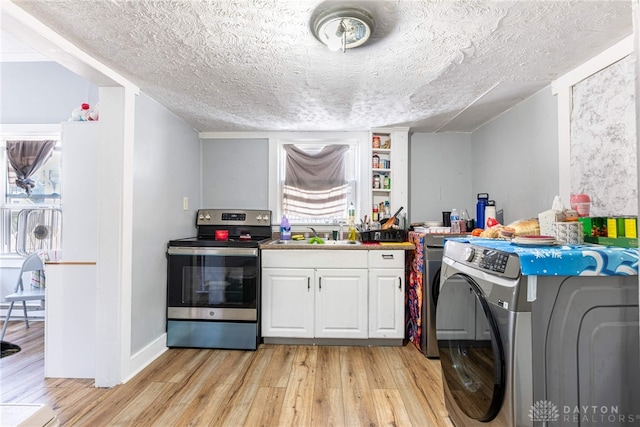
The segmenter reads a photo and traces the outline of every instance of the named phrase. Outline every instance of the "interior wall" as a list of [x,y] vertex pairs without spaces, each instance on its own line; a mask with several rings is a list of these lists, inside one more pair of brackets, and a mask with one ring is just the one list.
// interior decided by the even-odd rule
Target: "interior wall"
[[570,173],[572,194],[585,193],[591,197],[591,216],[602,216],[637,215],[638,209],[636,201],[638,196],[637,177],[638,162],[634,148],[637,142],[635,116],[635,55],[629,55],[574,85],[571,118]]
[[472,188],[472,169],[475,165],[471,153],[471,135],[460,133],[414,133],[410,135],[409,148],[409,222],[442,221],[442,211],[449,211],[453,208],[459,209],[467,209],[470,216],[474,217],[475,205]]
[[203,139],[202,144],[202,208],[208,208],[265,209],[269,209],[269,147],[268,138],[263,139]]
[[[472,194],[489,193],[490,199],[496,201],[496,208],[504,210],[504,224],[517,220],[537,217],[537,213],[550,209],[554,198],[559,193],[558,132],[558,111],[557,102],[549,86],[474,132],[471,136],[472,178]],[[568,200],[562,200],[568,208]]]
[[[197,132],[182,120],[142,92],[136,99],[135,144],[134,151],[132,299],[131,304],[131,355],[165,334],[166,320],[166,274],[167,270],[166,249],[169,240],[195,235],[195,211],[200,205],[200,141]],[[183,209],[183,197],[188,197],[188,210]]]
[[88,81],[55,62],[0,62],[0,79],[2,91],[2,102],[0,102],[0,122],[4,124],[37,124],[60,123],[68,120],[72,111],[83,103],[88,103],[93,106],[99,101],[98,87]]

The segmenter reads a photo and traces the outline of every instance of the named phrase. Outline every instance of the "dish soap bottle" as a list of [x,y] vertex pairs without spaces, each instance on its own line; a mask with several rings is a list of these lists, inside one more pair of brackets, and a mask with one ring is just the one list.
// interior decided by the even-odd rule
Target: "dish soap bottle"
[[353,203],[354,202],[351,202],[348,209],[348,241],[351,242],[355,243],[356,239],[355,218],[355,207]]
[[290,224],[287,217],[283,215],[281,220],[280,229],[280,240],[290,240],[291,238],[291,231]]

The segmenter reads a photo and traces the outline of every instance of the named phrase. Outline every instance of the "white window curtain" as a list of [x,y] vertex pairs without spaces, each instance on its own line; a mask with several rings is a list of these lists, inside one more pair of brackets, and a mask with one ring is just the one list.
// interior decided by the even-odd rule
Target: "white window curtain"
[[299,220],[319,218],[343,218],[347,208],[347,198],[349,187],[346,177],[345,153],[349,150],[349,145],[327,145],[318,152],[308,152],[293,144],[285,144],[286,159],[285,180],[283,190],[283,212],[290,219]]
[[29,178],[34,175],[38,170],[50,157],[56,144],[56,140],[47,140],[35,141],[29,140],[27,141],[6,141],[6,147],[8,159],[17,176],[15,182],[17,186],[24,189],[27,195],[31,195],[31,191],[35,185],[33,180]]

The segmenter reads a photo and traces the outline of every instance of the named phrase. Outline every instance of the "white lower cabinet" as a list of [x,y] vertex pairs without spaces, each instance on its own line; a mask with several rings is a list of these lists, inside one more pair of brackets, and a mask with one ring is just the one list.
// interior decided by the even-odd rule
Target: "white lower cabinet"
[[314,338],[314,292],[315,273],[313,269],[297,269],[263,268],[262,273],[262,336],[269,337]]
[[262,308],[261,325],[263,337],[286,338],[334,338],[355,339],[378,338],[404,338],[404,251],[392,251],[394,256],[382,258],[382,254],[369,255],[375,251],[359,250],[344,251],[334,250],[267,250],[262,252]]
[[370,338],[404,338],[404,269],[372,269],[369,273],[369,332],[368,334]]
[[367,269],[318,269],[316,273],[317,282],[315,308],[315,338],[367,338],[368,303],[367,298]]

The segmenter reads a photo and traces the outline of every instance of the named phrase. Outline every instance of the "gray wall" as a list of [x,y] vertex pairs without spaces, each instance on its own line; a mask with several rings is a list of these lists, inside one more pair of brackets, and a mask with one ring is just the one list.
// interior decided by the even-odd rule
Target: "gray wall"
[[[0,124],[45,124],[60,123],[69,119],[72,110],[84,102],[88,102],[93,105],[98,102],[98,88],[83,78],[54,62],[0,62],[0,89],[2,98],[0,104]],[[14,290],[19,270],[19,262],[15,268],[0,268],[0,300],[4,301],[4,296]]]
[[469,215],[475,217],[475,203],[472,190],[472,178],[471,135],[459,133],[415,133],[410,135],[409,150],[409,221],[416,222],[442,220],[442,211],[451,211],[452,208],[468,210]]
[[[509,223],[516,220],[537,217],[538,213],[551,208],[552,203],[559,190],[558,137],[557,101],[550,88],[547,87],[476,131],[471,135],[472,169],[472,194],[486,192],[495,201],[498,210],[504,209],[504,222]],[[568,200],[563,202],[568,207]]]
[[[195,235],[195,211],[200,205],[200,140],[196,131],[154,100],[141,93],[136,100],[135,145],[134,149],[133,216],[133,252],[131,350],[133,355],[164,334],[166,322],[166,279],[167,263],[165,254],[168,240]],[[183,211],[183,199],[186,195],[189,200],[189,211]]]
[[22,124],[26,123],[37,124],[59,123],[68,120],[72,111],[83,103],[89,103],[92,107],[99,101],[98,88],[83,78],[54,62],[1,62],[0,67],[0,79],[2,91],[2,101],[0,105],[0,122],[6,124]]
[[225,140],[208,139],[202,141],[202,191],[203,197],[202,206],[208,208],[268,209],[269,179],[269,148],[268,139],[233,139]]

